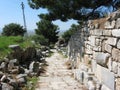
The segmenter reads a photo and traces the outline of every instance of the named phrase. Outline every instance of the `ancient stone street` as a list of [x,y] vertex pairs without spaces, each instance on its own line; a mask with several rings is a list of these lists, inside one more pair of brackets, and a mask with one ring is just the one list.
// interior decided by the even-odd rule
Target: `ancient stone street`
[[40,76],[39,79],[38,84],[36,90],[87,90],[85,89],[84,89],[83,85],[79,84],[81,83],[77,81],[73,78],[72,71],[73,70],[68,70],[66,64],[65,66],[65,62],[68,60],[65,58],[56,51],[53,52],[55,52],[54,55],[50,56],[52,57],[46,58],[46,62],[47,61],[49,66],[47,68],[46,75],[44,76]]

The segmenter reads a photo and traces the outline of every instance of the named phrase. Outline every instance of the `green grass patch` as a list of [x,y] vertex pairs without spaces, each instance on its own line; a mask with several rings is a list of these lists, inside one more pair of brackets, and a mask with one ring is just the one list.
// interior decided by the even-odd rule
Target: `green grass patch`
[[31,39],[27,38],[27,39],[22,38],[24,37],[18,36],[8,36],[10,37],[4,36],[0,36],[0,58],[2,58],[6,56],[11,50],[11,49],[7,46],[17,44],[21,46],[23,48],[30,47],[28,46],[33,46],[33,42],[32,44]]
[[35,88],[39,78],[35,76],[33,77],[27,77],[27,84],[25,88],[22,90],[35,90]]

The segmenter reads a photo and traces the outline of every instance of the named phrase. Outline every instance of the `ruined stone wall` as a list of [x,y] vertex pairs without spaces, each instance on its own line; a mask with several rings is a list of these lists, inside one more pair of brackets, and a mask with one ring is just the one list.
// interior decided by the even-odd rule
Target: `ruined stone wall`
[[[88,21],[83,28],[79,29],[71,38],[68,45],[68,54],[70,61],[71,59],[72,67],[74,68],[75,78],[76,78],[82,82],[84,83],[89,80],[90,79],[88,79],[91,74],[95,77],[94,80],[96,83],[96,88],[97,86],[98,81],[100,86],[101,84],[101,90],[120,90],[120,28],[120,11],[116,11],[106,18],[98,19],[99,20]],[[84,73],[84,78],[86,79],[81,78],[82,73]]]

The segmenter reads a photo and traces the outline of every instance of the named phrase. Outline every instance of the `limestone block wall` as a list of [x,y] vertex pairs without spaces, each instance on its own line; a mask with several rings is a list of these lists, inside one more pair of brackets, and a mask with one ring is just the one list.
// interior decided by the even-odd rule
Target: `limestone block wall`
[[92,72],[99,82],[102,85],[101,90],[120,90],[120,11],[116,11],[106,18],[104,18],[96,20],[86,22],[86,24],[73,35],[70,40],[68,46],[68,55],[71,62],[75,62],[72,65],[75,71],[76,70],[81,70],[82,65],[86,66],[87,72]]

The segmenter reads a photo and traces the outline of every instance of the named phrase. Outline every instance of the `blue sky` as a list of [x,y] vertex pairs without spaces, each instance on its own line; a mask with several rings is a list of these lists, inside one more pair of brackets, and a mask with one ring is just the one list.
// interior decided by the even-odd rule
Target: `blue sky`
[[[1,30],[4,26],[5,25],[9,24],[10,23],[17,23],[21,25],[23,25],[23,19],[22,15],[21,2],[24,2],[25,8],[25,12],[27,27],[28,30],[35,30],[33,29],[37,28],[36,23],[37,22],[40,20],[38,16],[38,14],[43,13],[47,13],[47,10],[42,9],[36,10],[31,9],[28,4],[27,0],[1,0],[0,5],[0,28]],[[54,24],[59,25],[61,31],[62,30],[66,30],[70,28],[70,27],[73,23],[76,24],[77,24],[77,22],[73,20],[71,20],[67,22],[61,22],[60,20],[56,20],[58,21],[53,22]]]

